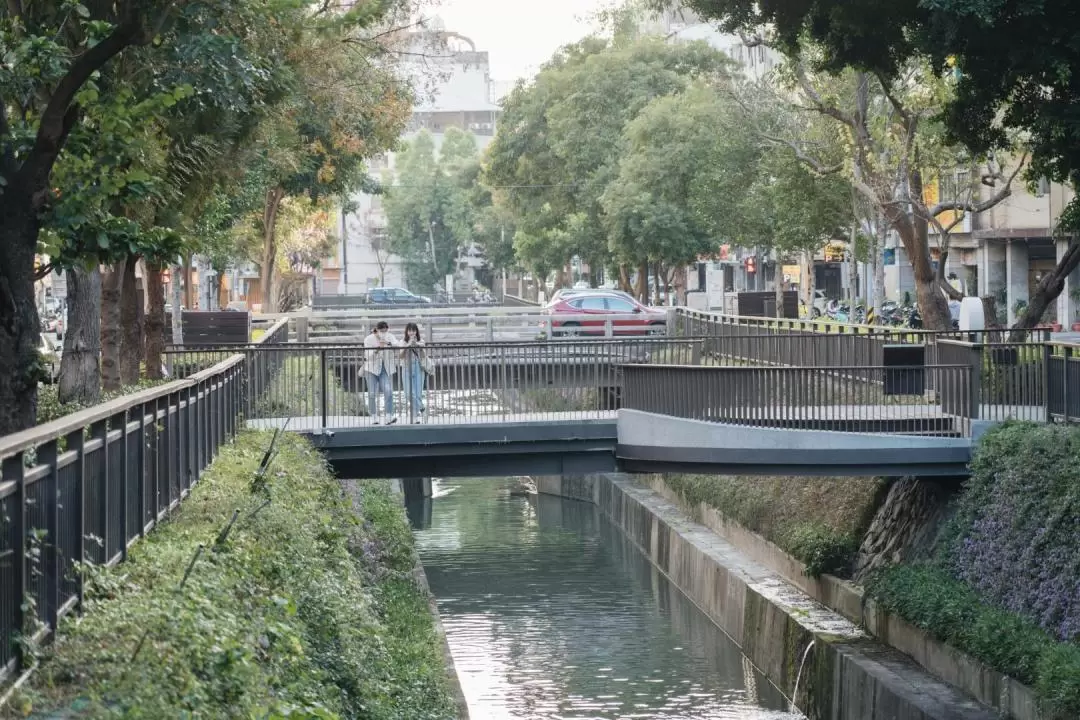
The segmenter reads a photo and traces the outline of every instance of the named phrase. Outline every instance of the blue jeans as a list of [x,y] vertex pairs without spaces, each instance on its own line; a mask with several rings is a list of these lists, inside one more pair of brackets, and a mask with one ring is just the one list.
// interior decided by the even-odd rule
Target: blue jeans
[[377,393],[381,390],[383,395],[386,415],[392,416],[394,412],[393,387],[393,379],[384,366],[379,375],[367,372],[368,388],[368,408],[370,417],[376,417],[378,413]]
[[404,381],[407,393],[410,418],[415,419],[419,413],[424,413],[423,395],[426,377],[420,362],[417,358],[411,358],[406,367]]

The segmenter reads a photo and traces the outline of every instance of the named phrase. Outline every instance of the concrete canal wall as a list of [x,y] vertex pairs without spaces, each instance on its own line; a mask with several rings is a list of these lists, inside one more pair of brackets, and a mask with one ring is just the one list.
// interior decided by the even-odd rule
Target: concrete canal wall
[[797,588],[781,574],[743,552],[718,533],[690,519],[682,509],[654,489],[617,475],[563,478],[535,477],[537,492],[592,502],[650,558],[651,562],[739,645],[745,656],[812,720],[979,720],[1000,717],[995,712],[925,671],[904,653],[871,639],[856,623],[814,600],[806,590]]

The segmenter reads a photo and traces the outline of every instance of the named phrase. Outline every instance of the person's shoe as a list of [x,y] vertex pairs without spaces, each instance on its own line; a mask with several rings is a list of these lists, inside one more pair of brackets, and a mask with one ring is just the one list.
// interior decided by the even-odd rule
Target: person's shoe
[[377,416],[374,416],[372,422],[375,426],[381,424],[381,418]]
[[396,416],[393,416],[388,419],[386,423],[387,425],[391,425],[397,423],[398,419]]

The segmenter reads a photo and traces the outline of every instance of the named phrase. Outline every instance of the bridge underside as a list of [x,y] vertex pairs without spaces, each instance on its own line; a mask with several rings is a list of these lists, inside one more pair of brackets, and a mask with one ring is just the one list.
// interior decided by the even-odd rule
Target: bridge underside
[[320,448],[338,476],[357,479],[395,477],[495,477],[536,474],[575,475],[616,471],[617,425],[615,419],[490,423],[456,426],[418,426],[402,425],[308,433],[316,447]]
[[[309,436],[341,478],[409,477],[490,477],[537,474],[574,475],[603,472],[824,476],[962,476],[967,474],[971,445],[967,438],[954,438],[747,427],[683,419],[622,409],[617,418],[591,419],[576,418],[533,420],[452,425],[343,426],[323,432],[299,422],[289,427]],[[263,428],[284,425],[284,421],[249,421],[250,426]]]

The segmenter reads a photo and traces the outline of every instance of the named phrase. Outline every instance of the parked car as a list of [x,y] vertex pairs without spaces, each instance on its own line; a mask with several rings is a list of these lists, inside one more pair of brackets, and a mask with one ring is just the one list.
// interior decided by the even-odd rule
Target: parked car
[[[593,335],[604,335],[607,320],[612,320],[612,333],[621,335],[634,334],[660,334],[666,331],[666,310],[649,307],[620,292],[590,292],[563,297],[547,305],[543,310],[543,314],[551,317],[552,334],[558,336]],[[588,316],[562,319],[559,316]]]
[[583,288],[585,289],[576,288],[570,289],[565,288],[555,291],[548,304],[556,303],[561,300],[582,295],[590,294],[599,295],[614,295],[622,297],[633,303],[637,302],[633,295],[620,290],[613,289]]
[[382,287],[373,289],[368,292],[368,302],[372,304],[405,305],[417,305],[430,304],[431,300],[425,297],[416,295],[402,288],[390,287]]

